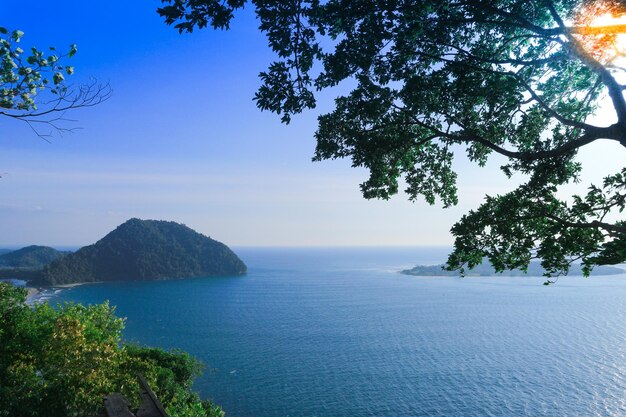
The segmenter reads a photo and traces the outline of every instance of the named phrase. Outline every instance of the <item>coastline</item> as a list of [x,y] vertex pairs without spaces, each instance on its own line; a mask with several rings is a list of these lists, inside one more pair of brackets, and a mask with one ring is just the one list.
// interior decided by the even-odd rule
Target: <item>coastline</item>
[[26,287],[27,293],[27,302],[31,300],[34,297],[38,295],[41,291],[39,288],[31,287]]
[[31,305],[48,301],[52,296],[60,291],[83,285],[96,283],[98,282],[81,282],[77,283],[62,284],[46,287],[32,287],[27,284],[23,287],[27,290],[27,295],[26,302]]
[[64,284],[60,284],[51,286],[50,288],[59,288],[64,289],[71,288],[83,285],[90,284],[100,283],[104,281],[91,281],[89,282],[80,282]]

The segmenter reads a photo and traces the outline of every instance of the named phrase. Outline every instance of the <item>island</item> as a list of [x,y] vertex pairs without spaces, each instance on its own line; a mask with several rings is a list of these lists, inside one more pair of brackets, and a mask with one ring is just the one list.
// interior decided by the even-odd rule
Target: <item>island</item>
[[122,224],[93,245],[85,246],[77,251],[58,258],[42,268],[31,280],[30,285],[45,286],[78,283],[107,281],[177,279],[210,276],[229,276],[246,274],[247,267],[237,255],[224,244],[201,234],[184,225],[170,221],[144,220],[133,218]]
[[0,278],[14,278],[26,280],[31,280],[37,278],[40,274],[42,268],[54,261],[59,259],[69,253],[56,250],[56,249],[46,246],[31,245],[17,250],[8,250],[0,249]]
[[65,252],[59,251],[51,247],[45,246],[32,245],[17,250],[11,251],[10,250],[0,255],[0,268],[12,268],[35,269],[39,269],[62,257],[69,252]]
[[[545,271],[537,260],[530,263],[527,272],[518,269],[512,270],[506,270],[500,273],[496,271],[489,263],[485,261],[481,264],[476,266],[472,269],[465,269],[464,276],[543,276]],[[456,270],[452,271],[445,270],[443,264],[437,265],[418,265],[410,269],[399,271],[403,274],[417,276],[453,276],[457,277],[461,276],[460,271]],[[617,267],[607,266],[596,266],[591,273],[593,275],[611,275],[626,274],[626,270]],[[573,276],[583,276],[581,265],[572,265],[568,275]]]

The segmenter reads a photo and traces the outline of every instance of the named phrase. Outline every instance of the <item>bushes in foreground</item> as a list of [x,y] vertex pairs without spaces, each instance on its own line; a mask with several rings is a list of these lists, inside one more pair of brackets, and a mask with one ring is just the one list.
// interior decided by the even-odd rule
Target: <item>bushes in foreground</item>
[[149,348],[121,343],[124,321],[114,315],[114,308],[107,303],[91,306],[68,303],[54,309],[46,303],[31,307],[26,304],[26,291],[6,283],[0,283],[0,417],[90,417],[102,412],[104,396],[113,393],[121,393],[129,399],[132,407],[139,406],[139,387],[136,375],[141,372],[171,417],[224,417],[224,411],[209,401],[203,401],[191,390],[192,380],[200,374],[201,364],[185,352],[178,351],[170,352],[156,348]]

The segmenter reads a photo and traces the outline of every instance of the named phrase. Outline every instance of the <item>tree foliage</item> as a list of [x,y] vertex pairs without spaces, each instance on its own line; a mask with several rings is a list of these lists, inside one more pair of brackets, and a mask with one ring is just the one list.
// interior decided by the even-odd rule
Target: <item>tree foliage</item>
[[64,115],[67,111],[83,107],[89,107],[99,104],[110,96],[110,89],[108,85],[99,85],[95,81],[75,87],[69,86],[65,78],[74,74],[74,67],[65,62],[76,54],[77,46],[73,43],[67,52],[59,52],[54,46],[43,50],[33,47],[26,51],[20,45],[25,32],[18,30],[10,31],[6,28],[0,26],[0,115],[27,123],[35,133],[45,140],[55,132],[63,133],[72,131],[65,122],[70,122]]
[[56,309],[47,304],[40,304],[31,308],[25,303],[26,291],[6,283],[0,283],[0,417],[90,417],[102,411],[104,395],[120,393],[126,396],[135,408],[139,405],[139,387],[136,376],[138,372],[143,374],[171,417],[224,417],[223,410],[209,401],[202,401],[191,390],[192,381],[200,372],[200,364],[186,353],[122,344],[120,336],[125,323],[114,315],[114,309],[107,304],[89,306],[66,304]]
[[[237,10],[250,3],[277,58],[260,76],[262,83],[254,98],[259,108],[277,113],[287,124],[295,113],[315,107],[315,93],[350,79],[356,86],[348,93],[336,98],[334,111],[320,116],[314,160],[350,158],[354,167],[367,167],[371,176],[360,186],[365,198],[387,198],[397,193],[402,180],[411,201],[421,197],[432,205],[438,200],[446,207],[457,203],[457,174],[452,167],[453,157],[464,151],[469,159],[482,166],[495,153],[508,158],[502,169],[507,176],[522,174],[526,182],[508,194],[487,197],[482,205],[462,218],[451,230],[457,241],[448,261],[449,268],[472,267],[487,257],[496,269],[526,268],[531,259],[540,258],[548,276],[567,272],[572,261],[582,260],[587,272],[595,265],[626,261],[626,223],[619,218],[626,201],[626,169],[607,177],[602,185],[591,185],[587,194],[561,200],[556,193],[563,185],[579,180],[581,166],[575,158],[579,149],[599,140],[609,140],[626,147],[626,118],[625,81],[626,25],[619,23],[596,24],[595,17],[626,16],[626,5],[620,0],[428,0],[419,2],[403,0],[251,0],[162,0],[164,4],[158,11],[167,23],[186,33],[206,26],[228,30]],[[614,120],[608,127],[590,122],[603,98],[611,101]]]

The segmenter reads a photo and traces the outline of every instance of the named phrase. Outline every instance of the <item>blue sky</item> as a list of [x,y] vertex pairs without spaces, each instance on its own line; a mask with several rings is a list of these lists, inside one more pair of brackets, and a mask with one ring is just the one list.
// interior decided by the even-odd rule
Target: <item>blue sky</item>
[[[349,161],[312,162],[316,116],[332,108],[333,90],[322,94],[317,109],[296,117],[289,126],[282,125],[276,115],[259,111],[251,100],[259,82],[257,76],[273,58],[250,10],[240,13],[229,32],[206,30],[183,36],[164,24],[155,11],[159,1],[33,1],[2,0],[3,19],[0,25],[25,31],[24,46],[66,46],[75,42],[80,50],[71,63],[77,68],[71,82],[80,83],[92,77],[111,84],[114,95],[103,105],[73,112],[79,132],[54,138],[50,144],[33,135],[27,126],[11,120],[0,120],[0,172],[6,173],[0,181],[0,246],[43,244],[58,246],[77,246],[92,243],[129,217],[171,220],[183,223],[207,235],[231,245],[291,246],[350,245],[451,245],[450,227],[463,213],[479,204],[485,193],[505,193],[511,186],[492,163],[491,168],[480,169],[459,158],[461,205],[447,210],[421,202],[409,203],[403,194],[389,201],[363,200],[357,185],[367,177],[365,171],[350,168]],[[587,156],[592,166],[604,148]]]

